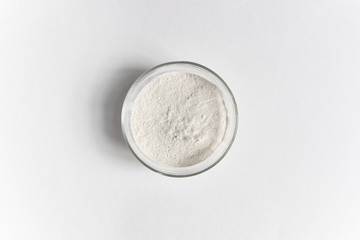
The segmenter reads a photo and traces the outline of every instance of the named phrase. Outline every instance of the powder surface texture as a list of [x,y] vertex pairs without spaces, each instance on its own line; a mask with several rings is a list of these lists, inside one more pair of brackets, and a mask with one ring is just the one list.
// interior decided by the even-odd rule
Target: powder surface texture
[[197,75],[183,72],[171,72],[158,76],[148,83],[140,92],[136,98],[133,107],[131,117],[131,128],[136,143],[141,150],[151,159],[164,165],[174,167],[184,167],[196,164],[206,159],[213,153],[223,140],[227,126],[227,111],[220,91],[217,86]]

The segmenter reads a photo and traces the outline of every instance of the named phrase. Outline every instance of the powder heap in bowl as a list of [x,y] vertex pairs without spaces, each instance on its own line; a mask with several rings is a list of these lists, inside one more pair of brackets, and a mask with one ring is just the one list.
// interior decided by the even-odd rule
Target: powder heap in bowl
[[170,72],[161,75],[155,78],[145,85],[136,98],[132,108],[131,119],[131,129],[135,142],[144,154],[154,161],[166,166],[173,167],[185,167],[194,165],[203,161],[209,157],[217,148],[223,140],[227,126],[227,111],[220,91],[217,86],[197,75],[184,72]]

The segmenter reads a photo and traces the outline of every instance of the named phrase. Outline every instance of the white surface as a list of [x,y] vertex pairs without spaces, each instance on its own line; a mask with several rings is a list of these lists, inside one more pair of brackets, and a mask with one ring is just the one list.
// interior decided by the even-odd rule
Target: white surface
[[[0,2],[0,110],[0,239],[248,239],[300,239],[360,239],[360,125],[360,1],[313,0],[195,1],[68,1],[31,1],[19,0]],[[148,170],[135,160],[122,142],[117,121],[123,97],[131,83],[144,69],[171,60],[186,60],[198,62],[213,69],[227,81],[237,100],[240,117],[239,131],[233,147],[225,159],[213,169],[196,177],[177,179],[162,176]]]

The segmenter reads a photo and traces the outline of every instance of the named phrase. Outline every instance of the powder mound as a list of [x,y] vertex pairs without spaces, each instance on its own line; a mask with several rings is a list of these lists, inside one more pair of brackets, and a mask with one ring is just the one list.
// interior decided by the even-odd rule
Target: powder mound
[[227,111],[220,91],[217,86],[197,75],[183,72],[171,72],[159,76],[150,81],[140,92],[136,98],[133,107],[131,115],[131,128],[134,139],[139,148],[151,159],[164,165],[172,167],[184,167],[193,165],[199,163],[207,158],[213,153],[223,140],[227,126]]

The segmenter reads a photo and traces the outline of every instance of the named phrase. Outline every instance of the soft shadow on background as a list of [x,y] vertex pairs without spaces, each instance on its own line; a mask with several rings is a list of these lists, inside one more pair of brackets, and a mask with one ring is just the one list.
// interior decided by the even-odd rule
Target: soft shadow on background
[[106,154],[113,158],[130,163],[137,163],[136,159],[132,154],[126,144],[123,137],[121,127],[121,112],[125,97],[131,86],[139,76],[149,68],[145,66],[140,67],[131,67],[122,69],[117,71],[108,79],[103,80],[99,89],[101,95],[100,98],[100,104],[96,106],[100,107],[95,113],[101,115],[96,118],[98,119],[97,124],[99,128],[100,125],[101,137],[101,145]]

